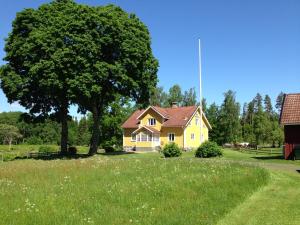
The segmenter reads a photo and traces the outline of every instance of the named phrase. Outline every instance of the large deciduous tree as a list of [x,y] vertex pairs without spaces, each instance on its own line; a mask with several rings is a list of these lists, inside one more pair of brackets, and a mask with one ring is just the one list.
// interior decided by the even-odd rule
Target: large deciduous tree
[[71,88],[73,96],[81,111],[88,111],[92,112],[93,122],[92,134],[89,154],[95,154],[98,147],[100,135],[100,121],[105,109],[111,103],[115,101],[119,95],[130,98],[138,103],[144,106],[149,103],[150,96],[157,83],[157,76],[158,62],[152,55],[150,34],[146,26],[133,14],[129,14],[125,12],[120,8],[112,5],[101,7],[82,7],[79,16],[84,18],[79,25],[82,35],[69,37],[69,41],[76,44],[78,47],[77,55],[80,59],[76,65],[78,69],[75,79],[70,80]]
[[115,101],[117,95],[128,97],[139,104],[144,105],[148,103],[150,95],[157,83],[157,75],[158,63],[152,54],[150,37],[148,29],[135,15],[124,12],[121,8],[111,5],[100,7],[93,7],[77,4],[70,0],[57,0],[48,4],[44,4],[36,10],[32,9],[26,9],[19,13],[13,23],[13,29],[6,41],[6,58],[7,64],[1,68],[1,86],[10,102],[18,101],[21,105],[30,110],[30,113],[46,115],[53,112],[59,118],[62,125],[61,140],[61,149],[63,153],[67,151],[68,129],[68,113],[69,105],[73,103],[78,104],[81,112],[89,111],[92,113],[94,122],[90,148],[90,154],[94,154],[99,143],[100,119],[105,107]]
[[26,9],[18,13],[13,23],[13,28],[6,41],[5,49],[6,55],[4,59],[8,63],[1,68],[1,86],[7,97],[10,102],[17,101],[34,115],[46,115],[53,112],[62,124],[61,141],[61,150],[63,154],[67,151],[68,129],[67,121],[68,117],[68,109],[71,102],[70,95],[69,80],[74,79],[75,75],[80,72],[80,62],[82,62],[82,55],[78,54],[85,47],[76,40],[85,35],[81,27],[87,22],[80,11],[84,11],[84,7],[76,4],[70,0],[57,0],[49,4],[45,4],[37,9]]

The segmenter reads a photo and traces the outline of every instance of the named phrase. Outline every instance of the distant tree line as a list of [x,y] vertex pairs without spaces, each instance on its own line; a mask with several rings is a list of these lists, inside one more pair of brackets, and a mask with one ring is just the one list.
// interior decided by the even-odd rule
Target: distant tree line
[[[194,87],[187,90],[183,92],[180,86],[181,85],[176,84],[170,87],[168,92],[165,92],[163,87],[161,86],[156,88],[150,98],[150,105],[158,106],[163,107],[171,107],[173,103],[175,103],[179,106],[188,106],[199,105],[199,103],[197,99],[196,91]],[[204,109],[205,107],[206,109],[206,99],[203,99],[202,104]]]
[[212,126],[212,130],[210,132],[210,139],[221,145],[227,143],[247,142],[254,146],[261,145],[265,145],[280,146],[283,142],[283,130],[279,123],[279,119],[283,98],[283,94],[281,91],[276,100],[275,110],[273,107],[271,99],[269,95],[265,95],[264,98],[258,93],[249,103],[244,103],[242,113],[240,104],[236,101],[235,92],[230,90],[224,94],[224,100],[221,106],[219,106],[214,103],[209,106],[205,112],[209,121]]
[[[44,119],[28,118],[26,113],[18,112],[4,112],[0,114],[0,142],[3,144],[33,144],[31,145],[40,144],[49,144],[60,145],[61,138],[61,124],[51,118]],[[128,101],[122,102],[118,101],[107,107],[101,118],[100,124],[101,128],[100,140],[102,140],[100,144],[103,147],[108,146],[114,146],[117,148],[122,146],[122,130],[120,126],[135,109]],[[81,146],[89,146],[92,134],[93,119],[91,113],[78,119],[75,117],[69,117],[68,122],[68,145],[74,146],[78,145]]]

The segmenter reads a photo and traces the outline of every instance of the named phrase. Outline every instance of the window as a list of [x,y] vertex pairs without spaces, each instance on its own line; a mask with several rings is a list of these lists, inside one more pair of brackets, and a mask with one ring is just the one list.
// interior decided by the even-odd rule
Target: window
[[191,135],[191,139],[194,140],[195,138],[195,134],[193,132]]
[[153,126],[157,125],[156,124],[156,119],[154,118],[149,118],[148,121],[148,125]]
[[195,119],[195,124],[198,125],[199,123],[199,118],[197,116]]
[[169,142],[173,142],[175,139],[175,134],[174,133],[170,133],[168,134],[169,138]]
[[137,135],[133,134],[131,136],[131,141],[134,142],[136,141],[136,136]]
[[141,141],[143,142],[147,141],[147,134],[143,133],[141,133]]
[[152,134],[148,134],[148,141],[150,141],[151,143],[152,139]]

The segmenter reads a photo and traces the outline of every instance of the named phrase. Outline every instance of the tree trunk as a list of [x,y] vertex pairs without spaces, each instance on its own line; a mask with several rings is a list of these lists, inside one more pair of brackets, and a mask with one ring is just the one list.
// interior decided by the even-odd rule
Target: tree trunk
[[62,155],[66,155],[68,150],[68,122],[67,124],[68,116],[68,104],[66,103],[64,103],[61,109],[61,126],[62,124],[61,131],[61,153]]
[[93,127],[91,140],[89,152],[89,155],[93,155],[97,153],[98,146],[100,134],[100,110],[96,107],[94,107],[93,110],[92,115],[93,113]]

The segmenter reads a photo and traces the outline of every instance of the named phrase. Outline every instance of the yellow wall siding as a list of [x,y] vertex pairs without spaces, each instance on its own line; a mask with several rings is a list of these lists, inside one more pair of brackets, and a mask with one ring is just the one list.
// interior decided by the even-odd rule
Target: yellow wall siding
[[170,143],[168,134],[170,133],[174,133],[175,134],[175,138],[174,142],[180,147],[183,148],[183,128],[179,127],[178,128],[174,127],[170,128],[163,127],[161,131],[160,139],[161,147],[163,147],[165,145]]
[[133,147],[135,146],[135,142],[132,142],[131,139],[131,135],[134,130],[136,130],[136,128],[125,128],[127,129],[123,129],[123,146],[126,147]]
[[[140,119],[141,122],[140,125],[148,126],[153,128],[159,131],[160,131],[163,121],[163,118],[157,113],[152,109],[150,108]],[[155,118],[156,120],[156,125],[154,126],[150,126],[148,123],[148,119],[150,119],[151,118]]]
[[[187,148],[197,148],[200,144],[200,114],[198,111],[191,120],[189,124],[185,129],[185,142],[184,147]],[[203,135],[203,142],[207,140],[208,140],[208,129],[202,117],[202,123],[203,127],[201,130],[201,135]],[[196,118],[198,118],[198,125],[196,125]],[[192,134],[194,134],[194,139],[190,138],[192,137]]]

